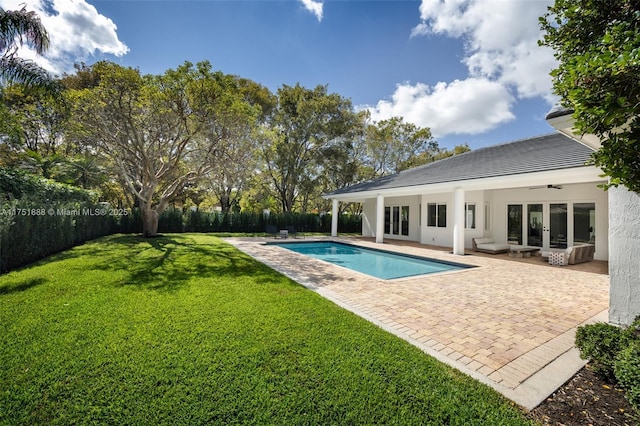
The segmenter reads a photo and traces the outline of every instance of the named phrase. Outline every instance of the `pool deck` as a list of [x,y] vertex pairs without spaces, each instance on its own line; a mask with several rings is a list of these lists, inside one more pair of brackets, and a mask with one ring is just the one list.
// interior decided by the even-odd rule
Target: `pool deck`
[[[599,321],[606,322],[609,299],[609,281],[606,262],[596,261],[564,267],[550,266],[537,257],[516,259],[503,255],[487,255],[470,251],[463,257],[450,254],[449,249],[387,239],[383,245],[364,238],[332,238],[338,241],[477,266],[471,269],[385,281],[264,243],[274,238],[225,238],[227,242],[299,283],[416,346],[428,354],[490,386],[524,408],[533,409],[569,379],[585,364],[574,345],[575,330],[578,326]],[[300,241],[325,240],[330,238],[308,238]]]

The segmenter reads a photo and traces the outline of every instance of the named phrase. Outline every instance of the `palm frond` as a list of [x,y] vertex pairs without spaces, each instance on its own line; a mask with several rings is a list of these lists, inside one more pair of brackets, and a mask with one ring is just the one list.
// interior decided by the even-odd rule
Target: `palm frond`
[[56,92],[60,90],[60,84],[51,77],[48,72],[31,60],[22,59],[14,55],[5,55],[0,58],[0,83],[21,83],[30,86],[36,86],[46,88]]
[[48,34],[37,14],[32,11],[27,11],[25,6],[22,9],[15,11],[0,9],[0,50],[6,51],[16,44],[16,39],[20,45],[27,43],[32,46],[38,54],[43,54],[48,48],[50,42]]

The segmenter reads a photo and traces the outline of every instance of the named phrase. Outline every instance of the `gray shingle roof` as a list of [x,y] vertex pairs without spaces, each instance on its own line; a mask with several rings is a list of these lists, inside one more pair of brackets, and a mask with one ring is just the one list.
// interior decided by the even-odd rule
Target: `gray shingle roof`
[[579,143],[559,133],[545,135],[482,148],[410,169],[394,174],[340,189],[328,195],[335,195],[394,188],[469,180],[564,169],[584,166],[593,151]]

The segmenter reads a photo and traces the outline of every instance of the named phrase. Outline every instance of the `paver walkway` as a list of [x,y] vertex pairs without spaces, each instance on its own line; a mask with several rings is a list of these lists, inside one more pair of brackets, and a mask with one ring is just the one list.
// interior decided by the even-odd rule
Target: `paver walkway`
[[[257,259],[342,306],[419,347],[427,353],[489,385],[525,408],[532,409],[560,386],[584,365],[574,345],[575,329],[581,324],[607,320],[609,282],[608,275],[560,267],[551,267],[539,262],[519,262],[485,256],[459,256],[415,245],[383,244],[386,250],[470,264],[478,267],[461,271],[386,281],[361,274],[272,245],[264,245],[265,239],[227,238],[228,242]],[[379,248],[379,244],[360,239],[349,239],[350,243]]]

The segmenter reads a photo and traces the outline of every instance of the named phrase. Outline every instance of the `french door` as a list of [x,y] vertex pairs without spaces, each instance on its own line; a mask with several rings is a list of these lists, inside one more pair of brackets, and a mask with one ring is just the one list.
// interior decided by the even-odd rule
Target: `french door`
[[568,243],[568,203],[556,202],[544,202],[539,203],[509,204],[507,218],[507,236],[509,242],[530,246],[545,248],[566,248]]

